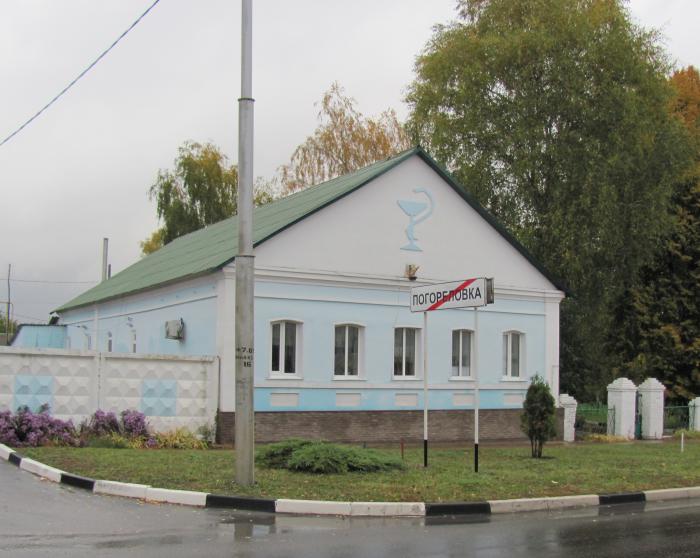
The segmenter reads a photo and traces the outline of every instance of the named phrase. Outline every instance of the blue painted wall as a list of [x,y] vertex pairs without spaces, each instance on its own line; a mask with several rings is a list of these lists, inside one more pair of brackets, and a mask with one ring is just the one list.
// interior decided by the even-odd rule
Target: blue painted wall
[[[256,411],[310,410],[388,410],[412,408],[396,404],[396,394],[416,394],[416,409],[422,408],[422,377],[403,379],[393,377],[394,327],[423,327],[423,316],[408,311],[408,293],[378,288],[356,288],[259,281],[256,285],[255,313],[255,355]],[[111,331],[113,352],[132,352],[132,331],[137,331],[137,352],[178,355],[215,355],[217,331],[216,273],[206,278],[99,305],[99,350],[107,351],[107,334]],[[533,374],[545,374],[545,307],[541,301],[500,299],[493,305],[479,310],[479,362],[475,364],[479,371],[481,386],[481,404],[483,408],[507,408],[520,406],[508,395],[523,395]],[[429,379],[433,387],[429,396],[430,409],[472,408],[470,404],[454,406],[453,393],[472,395],[474,382],[453,380],[451,365],[451,337],[453,329],[475,329],[474,310],[442,310],[429,313],[428,329]],[[297,377],[280,379],[271,374],[271,322],[285,319],[301,322],[300,363]],[[342,322],[363,325],[360,378],[353,381],[334,378],[334,326]],[[515,329],[525,334],[525,350],[521,381],[503,378],[503,332]],[[61,316],[61,323],[66,324],[66,347],[86,350],[86,334],[92,335],[94,309],[90,307],[67,312]],[[185,321],[185,339],[181,341],[165,339],[164,322],[180,318]],[[173,398],[152,390],[153,399],[143,405],[158,407],[158,412],[166,415],[172,412]],[[293,407],[271,406],[270,397],[273,393],[297,394],[299,404]],[[352,407],[336,407],[337,393],[360,394],[359,405]]]
[[[168,287],[98,305],[99,325],[99,338],[96,346],[93,333],[94,310],[92,306],[69,311],[62,314],[60,322],[68,327],[66,348],[81,350],[87,349],[87,340],[90,335],[92,350],[108,351],[108,334],[112,334],[112,352],[133,352],[133,332],[136,332],[136,353],[176,355],[216,355],[216,281],[213,275],[186,284]],[[165,339],[165,321],[181,319],[185,321],[185,335],[183,340]]]
[[48,325],[40,325],[22,324],[20,327],[14,340],[11,346],[30,348],[64,348],[66,343],[66,327],[59,325],[50,326]]
[[[423,314],[408,311],[408,294],[378,289],[361,289],[266,283],[256,284],[255,363],[256,385],[271,383],[276,386],[256,389],[256,410],[336,410],[335,397],[339,392],[361,393],[361,405],[342,410],[405,409],[395,405],[396,393],[415,393],[419,396],[417,408],[422,408],[422,379],[400,379],[393,376],[393,354],[394,328],[403,326],[423,328]],[[479,311],[479,368],[482,388],[481,403],[484,408],[506,408],[520,405],[509,405],[504,402],[505,394],[525,394],[530,376],[545,373],[545,327],[544,304],[538,301],[502,300]],[[430,407],[436,409],[471,408],[471,405],[454,407],[452,397],[454,392],[473,394],[473,383],[452,380],[451,357],[452,329],[475,329],[475,311],[459,309],[430,312],[428,322],[429,383],[441,387],[430,392]],[[300,321],[302,334],[300,381],[278,380],[271,373],[271,321],[286,319]],[[364,372],[359,380],[336,380],[333,374],[334,352],[334,325],[346,322],[364,326]],[[522,367],[522,382],[503,378],[503,332],[515,329],[525,334],[525,361]],[[270,407],[270,393],[299,393],[299,407]],[[311,389],[302,388],[304,384],[311,384]]]

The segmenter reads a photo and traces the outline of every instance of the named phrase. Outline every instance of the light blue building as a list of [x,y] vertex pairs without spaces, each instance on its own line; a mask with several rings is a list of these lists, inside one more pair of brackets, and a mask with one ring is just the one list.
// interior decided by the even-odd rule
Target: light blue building
[[[559,389],[559,305],[564,295],[562,288],[503,227],[421,149],[416,148],[351,174],[308,189],[255,210],[255,385],[256,435],[260,441],[304,434],[340,439],[384,439],[422,437],[424,315],[409,311],[409,291],[414,286],[477,277],[495,278],[495,303],[477,310],[456,308],[429,313],[427,336],[429,399],[432,437],[450,439],[469,437],[477,378],[483,412],[481,438],[518,437],[518,414],[531,376],[543,375],[556,395]],[[56,309],[65,332],[64,348],[107,352],[218,357],[220,363],[218,407],[221,439],[231,439],[234,414],[234,313],[237,230],[235,217],[180,238]]]

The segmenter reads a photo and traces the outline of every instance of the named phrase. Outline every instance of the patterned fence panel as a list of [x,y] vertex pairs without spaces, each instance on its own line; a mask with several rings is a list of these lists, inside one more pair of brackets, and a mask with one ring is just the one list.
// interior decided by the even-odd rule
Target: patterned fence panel
[[103,360],[100,373],[101,386],[100,393],[101,397],[100,404],[103,409],[117,412],[125,408],[137,408],[147,415],[152,426],[159,431],[184,426],[194,431],[200,426],[213,423],[216,411],[218,367],[216,370],[214,359],[204,359],[167,356],[140,358],[129,355],[111,355]]
[[0,410],[15,410],[22,405],[35,410],[47,403],[53,416],[65,420],[71,419],[77,424],[98,409],[117,412],[127,409],[136,409],[147,415],[149,423],[158,431],[184,426],[192,430],[214,421],[218,400],[218,360],[214,357],[176,357],[164,355],[146,355],[39,349],[0,348]]

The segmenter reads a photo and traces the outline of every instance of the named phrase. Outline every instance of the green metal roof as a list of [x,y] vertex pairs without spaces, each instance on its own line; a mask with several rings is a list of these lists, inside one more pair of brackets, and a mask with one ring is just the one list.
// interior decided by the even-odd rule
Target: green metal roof
[[[235,259],[237,252],[237,217],[234,216],[176,239],[157,251],[143,258],[127,268],[68,302],[55,311],[59,312],[112,299],[216,271]],[[503,227],[443,169],[428,155],[420,147],[416,147],[347,175],[342,176],[254,209],[253,222],[253,241],[256,246],[319,210],[340,199],[383,174],[411,156],[418,155],[439,174],[507,240],[555,285],[559,285]]]

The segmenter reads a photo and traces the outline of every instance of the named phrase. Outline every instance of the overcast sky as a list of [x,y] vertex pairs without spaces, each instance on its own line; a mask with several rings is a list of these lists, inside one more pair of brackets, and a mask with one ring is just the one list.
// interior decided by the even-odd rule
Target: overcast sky
[[[91,286],[99,278],[101,238],[110,237],[110,260],[114,274],[139,259],[139,244],[157,225],[154,205],[146,194],[159,169],[171,167],[178,147],[186,140],[213,141],[235,162],[237,155],[237,101],[240,91],[240,0],[162,0],[131,33],[60,100],[0,150],[0,301],[7,301],[6,270],[12,263],[11,295],[14,318],[21,322],[46,322],[49,311]],[[253,89],[255,100],[255,175],[270,178],[316,126],[316,103],[334,80],[340,82],[365,115],[375,115],[391,106],[403,120],[407,111],[402,99],[413,76],[413,61],[431,34],[432,25],[453,20],[455,0],[254,0]],[[63,88],[143,12],[153,0],[0,0],[0,139],[8,135]],[[700,50],[696,36],[700,5],[697,0],[632,0],[629,5],[637,23],[663,31],[666,48],[679,67],[700,63]]]

